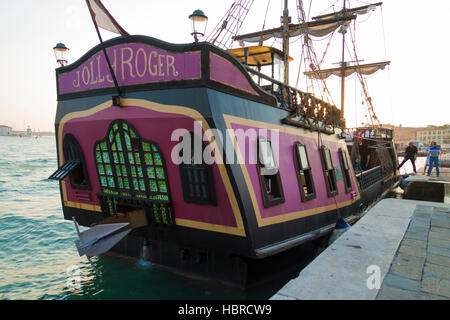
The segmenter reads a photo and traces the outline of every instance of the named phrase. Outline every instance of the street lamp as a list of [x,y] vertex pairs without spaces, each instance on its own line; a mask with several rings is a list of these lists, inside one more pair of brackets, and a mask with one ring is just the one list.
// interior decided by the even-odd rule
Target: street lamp
[[202,10],[196,9],[189,17],[189,18],[192,22],[192,31],[191,35],[193,35],[196,43],[197,42],[199,41],[198,36],[202,37],[203,36],[205,35],[206,25],[207,25],[208,17],[204,14]]
[[65,58],[66,54],[69,49],[62,43],[58,43],[53,49],[55,53],[55,55],[57,62],[61,68],[62,67],[65,66],[68,62]]

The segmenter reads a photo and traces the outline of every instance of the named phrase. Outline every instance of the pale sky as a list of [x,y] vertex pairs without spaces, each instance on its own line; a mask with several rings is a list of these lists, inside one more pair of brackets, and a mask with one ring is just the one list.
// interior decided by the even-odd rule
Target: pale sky
[[[448,40],[450,1],[442,0],[385,0],[382,7],[369,15],[359,17],[356,24],[358,58],[367,63],[390,60],[392,66],[368,78],[368,87],[376,113],[381,122],[413,127],[450,123],[447,77],[450,72],[450,48]],[[55,70],[57,66],[52,48],[59,42],[63,42],[70,50],[68,56],[69,63],[74,62],[98,43],[97,35],[84,0],[16,0],[12,1],[0,1],[0,43],[2,43],[0,65],[0,124],[12,126],[17,130],[22,130],[27,126],[40,131],[54,131],[54,121],[56,110],[56,89]],[[171,43],[184,43],[193,42],[188,17],[195,9],[201,9],[209,18],[207,30],[208,35],[235,0],[210,1],[206,0],[131,0],[127,1],[111,0],[101,0],[123,28],[131,34],[148,35]],[[361,124],[364,119],[359,87],[355,92],[356,77],[352,76],[346,82],[347,88],[345,114],[349,125]],[[253,5],[240,33],[258,31],[263,25],[268,0],[255,0]],[[335,34],[322,68],[338,67],[332,63],[340,61],[341,35]],[[265,28],[278,27],[282,10],[281,0],[271,0]],[[336,11],[341,9],[342,0],[314,0],[311,16],[320,15],[333,5]],[[294,59],[291,69],[291,85],[295,83],[301,52],[298,40],[293,46],[290,54]],[[334,79],[327,82],[333,96],[333,101],[340,107],[340,92],[338,79]],[[293,23],[297,22],[295,1],[291,1],[290,12]],[[354,7],[365,5],[369,2],[352,0],[347,2],[347,6]],[[102,29],[104,40],[117,36]],[[299,89],[306,91],[305,82],[300,80]],[[325,40],[322,45],[317,41],[317,48],[327,45]],[[348,36],[347,46],[352,49],[352,45]],[[272,45],[273,41],[267,41],[265,45]],[[320,60],[322,53],[316,50]],[[311,1],[305,1],[306,8]]]

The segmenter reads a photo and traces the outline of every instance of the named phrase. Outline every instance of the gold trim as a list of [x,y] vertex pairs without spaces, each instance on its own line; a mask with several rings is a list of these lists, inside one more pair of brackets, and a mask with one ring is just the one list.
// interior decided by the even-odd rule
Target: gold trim
[[[237,227],[232,227],[190,220],[184,219],[176,219],[177,225],[206,230],[242,236],[246,236],[243,222],[240,210],[228,175],[220,153],[216,153],[216,162],[223,182],[231,205],[236,222]],[[213,150],[218,149],[216,143],[206,119],[196,110],[186,107],[170,105],[165,105],[141,99],[123,98],[121,102],[123,108],[128,106],[139,107],[163,113],[171,113],[182,114],[187,116],[202,123],[202,127],[205,132]],[[60,164],[63,158],[62,145],[62,136],[64,124],[70,120],[77,118],[87,117],[110,107],[112,102],[108,101],[88,110],[75,112],[67,114],[61,119],[58,130],[59,162]],[[67,201],[65,184],[62,180],[63,200],[65,205],[78,208],[83,206],[87,206],[86,204]],[[100,206],[93,206],[96,211],[101,211]]]
[[[231,126],[231,122],[266,129],[277,129],[281,132],[311,138],[317,138],[317,134],[306,130],[293,128],[247,119],[225,114],[223,114],[224,120],[229,133],[230,133],[236,155],[240,165],[251,199],[258,225],[258,227],[261,227],[288,221],[313,215],[325,212],[333,209],[337,207],[340,208],[347,206],[357,201],[360,197],[359,191],[357,196],[353,199],[339,203],[316,208],[309,209],[301,211],[296,211],[282,214],[272,217],[262,218],[256,196],[245,162],[237,145],[237,141],[234,135],[234,131]],[[337,141],[330,137],[323,135],[322,140],[335,142]],[[353,174],[352,177],[355,187],[357,185]]]

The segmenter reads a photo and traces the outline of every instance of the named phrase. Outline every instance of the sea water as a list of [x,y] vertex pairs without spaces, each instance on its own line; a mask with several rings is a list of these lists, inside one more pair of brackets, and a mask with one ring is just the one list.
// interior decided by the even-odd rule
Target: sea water
[[59,182],[47,179],[57,168],[55,137],[21,137],[0,136],[1,151],[0,156],[0,299],[25,299],[29,300],[42,299],[159,299],[163,300],[208,299],[268,299],[290,279],[278,279],[263,286],[245,291],[213,282],[196,280],[177,275],[151,263],[137,260],[107,255],[91,258],[101,275],[97,275],[85,257],[79,257],[74,242],[77,238],[74,223],[63,219]]
[[[214,282],[191,279],[170,272],[149,262],[107,255],[91,258],[101,274],[97,275],[85,257],[79,257],[74,242],[77,238],[73,222],[63,219],[59,187],[59,182],[47,179],[57,168],[55,137],[27,138],[0,136],[0,299],[41,299],[45,300],[62,299],[153,299],[168,300],[211,299],[268,299],[291,279],[281,277],[257,287],[244,291]],[[412,172],[412,165],[408,161],[400,170],[402,174]],[[423,167],[424,158],[417,161],[417,168]]]

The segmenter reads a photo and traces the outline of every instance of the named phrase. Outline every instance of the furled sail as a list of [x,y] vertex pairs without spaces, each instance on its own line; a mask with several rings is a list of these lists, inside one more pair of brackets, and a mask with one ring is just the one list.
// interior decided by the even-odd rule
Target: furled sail
[[[353,8],[345,9],[345,13],[348,14],[352,14],[361,15],[366,14],[370,12],[375,10],[377,6],[381,6],[383,2],[379,2],[379,3],[372,4],[364,6]],[[343,10],[337,12],[324,15],[318,16],[311,18],[314,20],[320,20],[334,18],[338,17],[343,14]]]
[[[323,19],[319,21],[306,22],[299,24],[289,24],[289,37],[295,37],[304,34],[315,37],[323,37],[333,32],[343,24],[348,24],[353,19],[357,17],[353,15],[346,15],[345,17],[341,18]],[[278,28],[270,29],[258,32],[235,36],[233,40],[239,41],[252,42],[256,42],[265,41],[273,37],[278,38],[283,38],[284,33],[283,30],[283,26]]]
[[[371,75],[379,70],[383,69],[390,64],[390,61],[368,64],[361,65],[347,66],[344,69],[344,77],[349,76],[356,72],[365,75]],[[311,71],[305,72],[304,74],[313,79],[325,79],[333,75],[341,77],[342,75],[342,67],[327,69]]]

